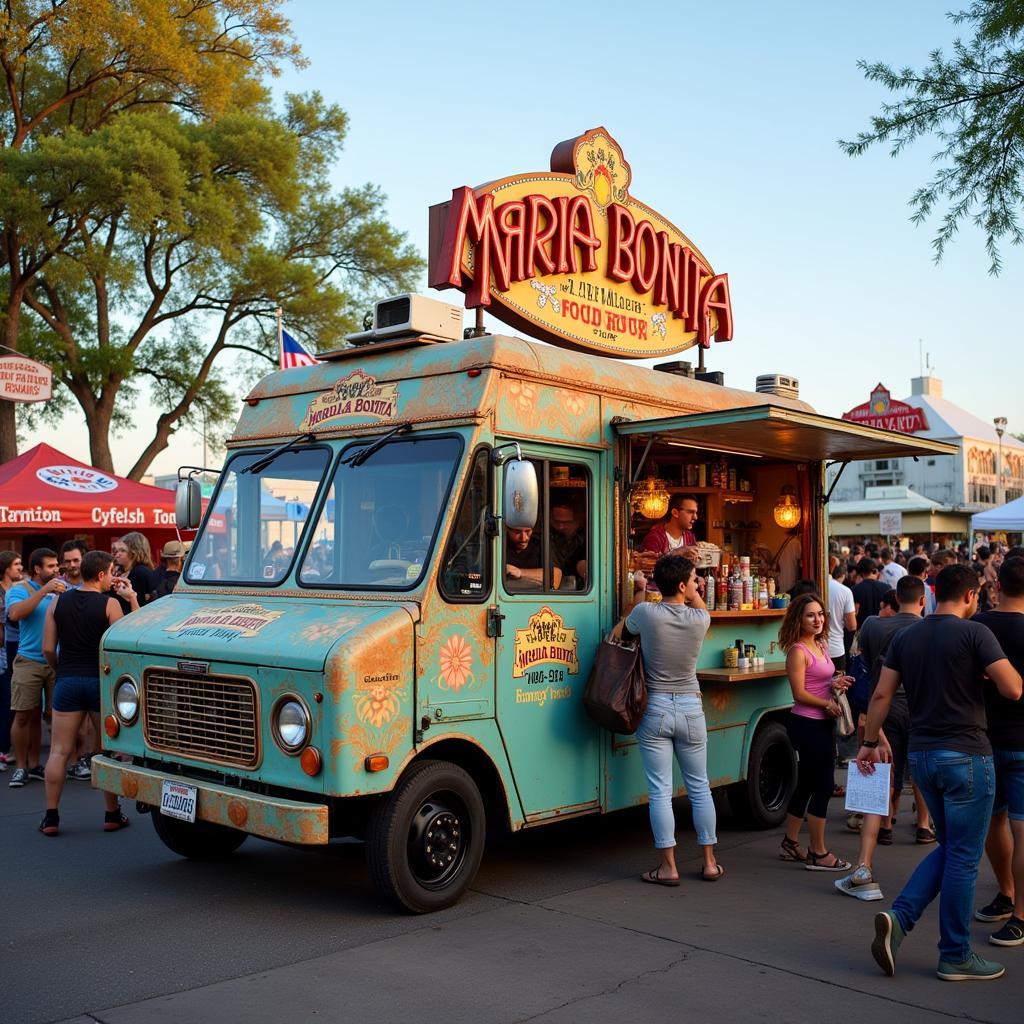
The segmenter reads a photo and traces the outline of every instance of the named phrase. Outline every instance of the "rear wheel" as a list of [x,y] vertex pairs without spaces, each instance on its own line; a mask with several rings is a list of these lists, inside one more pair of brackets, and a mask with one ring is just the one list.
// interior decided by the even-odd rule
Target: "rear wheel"
[[414,913],[432,912],[455,904],[471,884],[482,858],[486,826],[484,805],[478,788],[468,773],[456,765],[442,761],[424,761],[414,765],[374,810],[369,823],[366,851],[370,878],[380,893]]
[[796,755],[784,726],[776,721],[767,721],[757,731],[750,749],[747,778],[731,786],[729,791],[730,803],[735,814],[743,823],[751,827],[764,829],[777,827],[785,820],[788,803],[795,788],[797,766]]
[[188,859],[201,861],[221,859],[230,855],[248,838],[248,834],[228,827],[201,821],[191,823],[163,815],[154,807],[151,815],[156,833],[163,843],[173,852]]

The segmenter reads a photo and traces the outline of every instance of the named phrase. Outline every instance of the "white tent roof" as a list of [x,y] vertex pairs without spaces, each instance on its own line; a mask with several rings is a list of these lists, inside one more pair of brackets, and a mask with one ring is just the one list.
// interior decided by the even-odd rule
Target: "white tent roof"
[[979,531],[1024,531],[1024,497],[1020,497],[1003,506],[987,510],[972,516],[972,529]]
[[860,500],[846,501],[833,500],[829,502],[830,516],[876,514],[880,512],[896,512],[931,511],[946,510],[941,502],[932,500],[905,486],[866,487],[866,497]]

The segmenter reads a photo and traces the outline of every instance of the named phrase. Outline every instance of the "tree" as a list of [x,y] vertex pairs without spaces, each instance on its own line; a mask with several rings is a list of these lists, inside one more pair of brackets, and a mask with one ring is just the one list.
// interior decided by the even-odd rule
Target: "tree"
[[[179,111],[194,118],[215,117],[261,92],[261,75],[276,72],[282,60],[301,63],[298,47],[291,38],[288,23],[278,12],[283,0],[134,0],[129,11],[121,0],[5,0],[0,7],[0,157],[0,196],[4,205],[0,217],[0,257],[4,266],[3,345],[18,349],[24,296],[41,272],[78,237],[85,217],[105,198],[95,178],[78,181],[71,158],[84,139],[123,116],[143,110]],[[31,162],[45,142],[70,142],[62,161],[58,152],[50,151],[49,160],[64,168],[63,179],[39,197],[13,187],[11,161],[21,157]],[[0,401],[0,462],[16,455],[14,404]]]
[[326,176],[343,142],[348,120],[343,111],[315,96],[287,98],[285,114],[277,116],[265,101],[229,110],[215,120],[195,122],[174,113],[133,112],[86,136],[70,130],[54,146],[41,145],[33,159],[19,162],[18,189],[28,196],[46,196],[50,187],[59,194],[62,213],[74,226],[65,242],[24,291],[24,302],[46,327],[24,339],[23,351],[56,367],[57,377],[86,413],[92,464],[111,471],[110,432],[127,426],[139,381],[147,380],[160,412],[155,431],[128,474],[138,480],[178,427],[201,418],[217,426],[233,416],[237,400],[220,357],[236,350],[265,354],[276,365],[275,309],[282,306],[290,328],[313,338],[336,339],[355,326],[372,293],[409,288],[423,266],[418,254],[384,219],[380,191],[369,185],[332,195]]
[[992,275],[1001,270],[1000,243],[1007,239],[1016,246],[1024,239],[1019,220],[1024,194],[1024,82],[1024,3],[1019,0],[976,0],[967,10],[948,15],[955,24],[973,25],[976,34],[966,43],[956,39],[951,59],[936,49],[922,72],[906,67],[898,71],[883,63],[858,62],[867,79],[881,83],[892,93],[902,94],[896,102],[883,104],[881,113],[871,118],[871,130],[839,145],[851,156],[861,155],[877,143],[889,143],[893,157],[922,136],[936,135],[941,145],[933,158],[938,168],[933,178],[911,195],[912,221],[919,225],[928,220],[940,204],[948,204],[932,243],[936,262],[941,260],[947,246],[966,220],[983,230]]

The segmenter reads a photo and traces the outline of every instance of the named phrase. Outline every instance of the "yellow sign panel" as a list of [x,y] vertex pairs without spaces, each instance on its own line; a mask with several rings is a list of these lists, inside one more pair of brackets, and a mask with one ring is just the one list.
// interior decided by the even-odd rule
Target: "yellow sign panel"
[[546,606],[528,620],[527,628],[515,630],[512,674],[514,678],[522,678],[530,668],[542,664],[564,665],[569,674],[579,673],[576,629],[566,627],[561,616]]
[[269,611],[259,604],[251,603],[194,612],[181,622],[164,627],[165,631],[187,636],[217,636],[224,639],[249,638],[256,636],[266,625],[283,615],[282,611]]
[[451,202],[431,209],[430,285],[437,288],[457,287],[466,293],[468,307],[485,307],[496,317],[555,344],[608,355],[633,358],[661,356],[732,338],[732,313],[727,274],[716,274],[699,249],[668,220],[630,195],[631,170],[615,140],[600,127],[556,147],[551,160],[552,173],[532,173],[506,178],[474,190],[467,187],[454,190]]
[[364,420],[387,421],[395,419],[399,400],[398,385],[393,383],[378,383],[375,378],[357,369],[343,379],[338,381],[330,391],[313,399],[300,426],[300,432],[306,432],[332,421],[350,417]]

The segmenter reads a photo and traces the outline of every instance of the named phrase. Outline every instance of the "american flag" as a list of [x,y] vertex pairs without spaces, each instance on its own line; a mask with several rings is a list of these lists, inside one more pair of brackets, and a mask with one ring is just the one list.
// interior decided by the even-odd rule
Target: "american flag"
[[282,328],[281,333],[280,358],[280,368],[284,369],[315,365],[320,362],[308,352],[299,341]]

